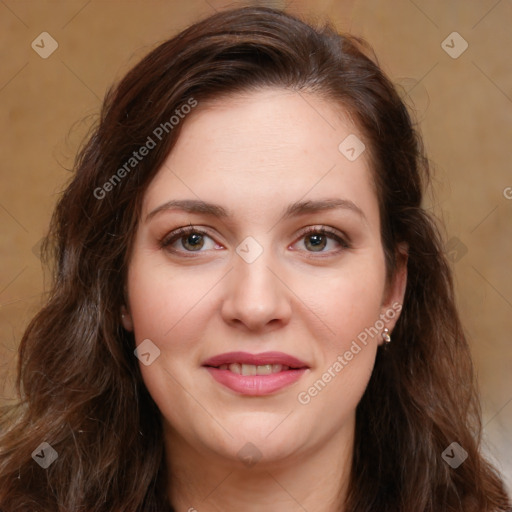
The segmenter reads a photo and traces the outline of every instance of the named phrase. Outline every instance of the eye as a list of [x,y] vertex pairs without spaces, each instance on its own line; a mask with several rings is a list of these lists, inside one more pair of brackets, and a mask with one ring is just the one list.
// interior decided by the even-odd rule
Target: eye
[[[205,230],[191,226],[182,227],[168,234],[160,243],[161,247],[173,252],[204,252],[200,249],[217,249],[222,247],[215,243]],[[206,242],[208,238],[210,241],[210,248]]]
[[[311,226],[302,232],[300,240],[303,240],[303,244],[307,251],[307,252],[328,253],[336,253],[351,247],[350,243],[340,234],[337,231],[325,226]],[[323,250],[329,245],[330,240],[336,242],[342,249],[327,251]]]
[[[183,253],[204,252],[202,249],[206,250],[211,249],[219,249],[224,248],[212,239],[205,230],[196,227],[192,226],[183,227],[176,229],[163,238],[160,242],[161,247],[173,253]],[[331,228],[324,226],[310,226],[303,231],[300,238],[303,242],[306,252],[313,253],[337,253],[347,249],[351,248],[350,243],[337,231]],[[329,242],[334,242],[343,248],[326,251],[325,248],[329,246]],[[209,239],[210,242],[209,247],[207,242]]]

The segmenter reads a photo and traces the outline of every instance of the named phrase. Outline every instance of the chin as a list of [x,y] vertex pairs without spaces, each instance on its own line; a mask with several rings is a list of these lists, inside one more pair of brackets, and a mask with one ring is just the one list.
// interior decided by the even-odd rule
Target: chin
[[224,423],[225,428],[233,436],[225,435],[223,444],[222,455],[231,459],[241,460],[246,456],[260,459],[260,463],[269,462],[276,462],[287,458],[296,453],[299,447],[305,442],[303,429],[297,431],[292,423],[286,425],[287,420],[282,422],[286,415],[282,415],[278,417],[274,414],[255,413],[251,414],[244,414],[243,418],[231,423]]

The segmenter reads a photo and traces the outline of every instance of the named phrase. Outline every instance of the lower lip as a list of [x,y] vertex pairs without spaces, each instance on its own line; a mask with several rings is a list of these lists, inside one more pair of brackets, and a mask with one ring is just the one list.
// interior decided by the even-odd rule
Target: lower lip
[[234,391],[244,395],[257,396],[267,395],[275,392],[298,381],[308,368],[286,370],[268,375],[255,375],[245,376],[231,372],[230,370],[222,370],[218,368],[210,367],[205,367],[216,381]]

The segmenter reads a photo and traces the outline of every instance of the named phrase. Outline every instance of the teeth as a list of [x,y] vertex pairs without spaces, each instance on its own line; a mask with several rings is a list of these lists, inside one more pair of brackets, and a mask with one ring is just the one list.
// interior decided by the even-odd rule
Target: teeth
[[228,370],[236,374],[245,376],[264,375],[268,375],[291,369],[287,366],[278,364],[256,365],[233,363],[228,365],[226,364],[219,366],[219,369],[224,370]]
[[243,364],[241,366],[241,374],[245,376],[250,375],[256,375],[257,373],[257,366],[253,365]]
[[232,372],[237,374],[241,374],[241,365],[237,363],[233,363],[233,364],[228,365],[228,369]]
[[259,375],[268,375],[272,373],[273,373],[273,367],[274,365],[269,364],[267,365],[258,365],[256,368],[256,374]]

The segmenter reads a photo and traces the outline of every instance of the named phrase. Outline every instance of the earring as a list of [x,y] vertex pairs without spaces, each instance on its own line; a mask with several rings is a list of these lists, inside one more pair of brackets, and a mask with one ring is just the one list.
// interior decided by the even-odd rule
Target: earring
[[384,340],[386,343],[390,343],[391,341],[391,337],[389,333],[389,329],[387,328],[385,328],[382,334],[382,336]]

